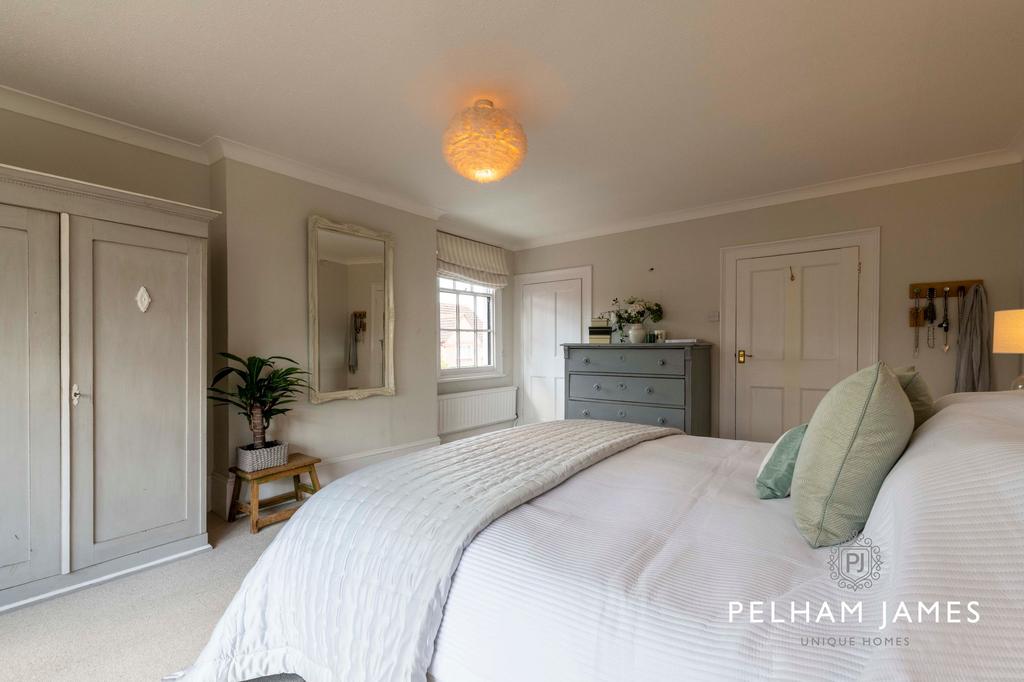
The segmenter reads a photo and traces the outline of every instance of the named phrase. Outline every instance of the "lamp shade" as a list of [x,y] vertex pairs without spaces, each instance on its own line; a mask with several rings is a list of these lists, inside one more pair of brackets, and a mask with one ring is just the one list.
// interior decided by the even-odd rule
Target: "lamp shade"
[[994,320],[993,353],[1007,353],[1024,354],[1024,309],[996,311]]
[[521,125],[506,111],[496,108],[490,100],[480,99],[472,106],[455,115],[443,137],[443,151],[446,161],[457,173],[470,180],[480,183],[486,183],[498,181],[512,173],[520,166],[527,151],[527,140]]

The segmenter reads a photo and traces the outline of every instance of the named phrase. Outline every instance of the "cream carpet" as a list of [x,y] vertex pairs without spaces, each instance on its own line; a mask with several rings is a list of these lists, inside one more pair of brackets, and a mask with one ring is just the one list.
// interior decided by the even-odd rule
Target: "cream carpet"
[[0,680],[60,682],[153,681],[192,664],[244,577],[283,524],[275,524],[254,535],[249,534],[247,518],[229,524],[211,514],[208,521],[210,541],[214,550],[0,615]]

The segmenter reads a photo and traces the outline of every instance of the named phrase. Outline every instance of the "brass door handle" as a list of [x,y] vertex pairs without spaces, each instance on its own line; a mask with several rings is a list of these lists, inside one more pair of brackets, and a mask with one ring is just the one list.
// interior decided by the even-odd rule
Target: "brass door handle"
[[744,350],[738,350],[737,355],[737,364],[744,364],[748,358],[753,358],[754,356],[748,353]]

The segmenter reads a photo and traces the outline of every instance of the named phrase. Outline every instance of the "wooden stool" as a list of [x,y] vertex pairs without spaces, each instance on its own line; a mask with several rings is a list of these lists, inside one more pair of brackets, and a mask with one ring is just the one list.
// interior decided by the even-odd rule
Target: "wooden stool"
[[[235,521],[237,512],[248,513],[250,517],[250,533],[257,533],[265,526],[288,519],[296,512],[297,506],[264,516],[260,516],[260,506],[268,507],[288,501],[303,501],[303,493],[313,494],[321,488],[315,467],[322,460],[300,453],[292,453],[284,465],[251,472],[242,471],[235,467],[231,467],[230,471],[235,474],[233,492],[228,517],[229,522]],[[259,485],[290,476],[293,476],[293,492],[284,493],[263,500],[259,499]],[[239,500],[243,480],[249,481],[250,501],[246,503]],[[312,485],[301,483],[300,477],[301,473],[308,473]]]

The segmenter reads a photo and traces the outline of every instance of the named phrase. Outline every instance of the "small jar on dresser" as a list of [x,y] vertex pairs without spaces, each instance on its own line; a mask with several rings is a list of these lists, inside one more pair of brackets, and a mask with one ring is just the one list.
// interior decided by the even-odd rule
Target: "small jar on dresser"
[[711,394],[710,343],[652,343],[624,345],[563,344],[565,363],[565,419],[598,419],[676,427],[691,435],[711,436]]

